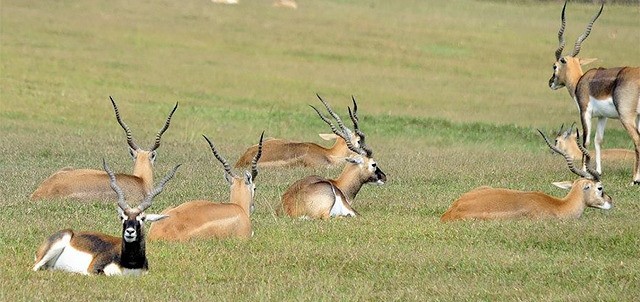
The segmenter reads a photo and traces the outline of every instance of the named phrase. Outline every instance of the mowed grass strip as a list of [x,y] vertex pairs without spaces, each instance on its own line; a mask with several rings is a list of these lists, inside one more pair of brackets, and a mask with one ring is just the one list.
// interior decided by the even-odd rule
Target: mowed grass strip
[[[0,100],[0,202],[4,216],[0,224],[0,301],[61,300],[121,300],[134,297],[144,300],[600,300],[629,301],[640,295],[639,240],[640,188],[630,186],[632,162],[605,163],[603,181],[616,206],[610,211],[587,209],[581,219],[568,221],[518,221],[439,223],[439,217],[460,194],[481,185],[546,192],[557,197],[566,194],[550,182],[575,179],[560,156],[550,154],[535,128],[551,131],[578,120],[577,110],[566,92],[547,89],[559,25],[560,3],[458,1],[299,1],[299,10],[272,9],[270,1],[243,1],[238,6],[221,6],[206,2],[145,1],[69,2],[7,1],[1,2]],[[180,244],[154,242],[147,245],[151,273],[138,279],[76,276],[62,272],[30,272],[35,250],[46,236],[64,227],[118,234],[121,227],[113,204],[60,200],[32,202],[27,198],[45,177],[65,166],[99,169],[104,157],[116,172],[132,171],[124,134],[115,119],[107,96],[113,95],[138,144],[149,147],[176,100],[180,105],[158,151],[155,174],[158,179],[177,163],[184,164],[148,212],[157,212],[191,199],[228,200],[228,186],[202,135],[206,134],[232,163],[266,130],[266,135],[322,143],[316,134],[330,131],[307,105],[319,105],[314,93],[321,93],[346,120],[351,94],[359,100],[361,124],[376,159],[390,181],[383,186],[364,186],[353,204],[361,217],[326,221],[303,221],[275,216],[281,194],[293,181],[312,173],[336,177],[341,169],[261,170],[257,178],[256,212],[253,216],[255,235],[250,241],[197,241]],[[608,5],[582,48],[581,56],[601,58],[591,66],[638,65],[639,18],[635,6]],[[580,34],[597,6],[570,2],[567,9],[567,44]],[[633,146],[615,119],[607,125],[605,148]]]

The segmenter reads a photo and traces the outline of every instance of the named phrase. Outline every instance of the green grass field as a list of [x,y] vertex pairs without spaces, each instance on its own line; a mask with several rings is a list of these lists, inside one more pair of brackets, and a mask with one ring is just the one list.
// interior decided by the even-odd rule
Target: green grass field
[[[640,296],[640,187],[630,187],[632,163],[604,163],[603,181],[616,206],[610,211],[587,209],[579,220],[564,221],[516,221],[440,223],[438,218],[459,195],[480,185],[539,191],[560,197],[565,193],[550,182],[575,179],[560,156],[552,156],[534,129],[555,130],[563,123],[578,122],[578,112],[565,89],[552,92],[549,87],[562,2],[416,1],[300,1],[298,10],[277,9],[267,0],[244,0],[237,6],[216,5],[208,1],[5,1],[0,2],[0,205],[0,301],[66,300],[152,301],[335,300],[426,300],[631,301]],[[385,186],[365,186],[354,202],[360,218],[305,221],[274,216],[282,193],[295,180],[312,173],[335,177],[341,169],[261,170],[257,180],[256,211],[253,217],[255,236],[248,241],[195,241],[182,244],[155,242],[147,244],[150,272],[142,278],[90,277],[50,271],[31,272],[35,250],[46,236],[64,227],[118,234],[121,227],[113,204],[60,200],[33,202],[27,198],[45,177],[65,166],[100,169],[104,157],[115,171],[128,172],[132,169],[124,134],[116,121],[108,97],[113,95],[138,144],[147,148],[176,100],[181,104],[165,134],[155,168],[157,179],[177,163],[184,164],[148,212],[157,212],[191,199],[228,200],[228,189],[223,172],[200,135],[207,134],[230,161],[235,161],[249,145],[256,143],[262,129],[268,136],[319,142],[317,133],[330,131],[307,105],[319,105],[315,92],[326,98],[344,117],[352,94],[359,100],[361,125],[378,162],[390,180]],[[589,67],[640,64],[640,6],[607,5],[579,56],[600,58]],[[571,47],[598,6],[571,2],[567,9],[567,48]],[[605,147],[634,147],[618,121],[611,120],[607,127]]]

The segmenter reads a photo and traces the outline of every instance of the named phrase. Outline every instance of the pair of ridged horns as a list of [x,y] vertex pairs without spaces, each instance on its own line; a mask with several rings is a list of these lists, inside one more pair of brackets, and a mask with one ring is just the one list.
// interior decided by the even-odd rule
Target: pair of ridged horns
[[[166,176],[162,179],[156,187],[146,195],[142,201],[137,207],[136,213],[140,213],[144,211],[152,205],[153,198],[163,191],[164,187],[169,180],[174,176],[177,170],[181,165],[176,165],[172,170],[168,172]],[[117,203],[121,210],[125,212],[131,208],[126,202],[123,190],[118,186],[114,172],[110,169],[105,160],[103,158],[103,167],[110,179],[110,185],[112,189],[116,192],[118,199]]]
[[540,133],[547,144],[552,150],[564,157],[567,163],[569,169],[575,174],[583,178],[590,179],[597,181],[600,181],[601,174],[591,168],[591,157],[589,153],[580,141],[579,131],[576,128],[577,138],[577,144],[583,155],[585,159],[585,166],[587,171],[584,171],[575,167],[572,157],[555,146],[550,141],[546,136],[541,130],[537,129],[538,132]]
[[[208,143],[214,156],[221,162],[226,173],[233,177],[236,177],[231,168],[231,167],[225,158],[221,156],[211,141],[207,136],[203,135],[203,136]],[[254,180],[258,174],[257,164],[262,154],[264,131],[263,131],[260,137],[258,148],[257,152],[253,159],[251,163],[251,172],[252,180]]]
[[[580,51],[581,45],[584,40],[588,37],[591,31],[593,25],[602,12],[604,5],[604,0],[597,14],[595,15],[587,26],[584,32],[576,41],[573,52],[571,53],[571,57],[577,56]],[[561,16],[561,26],[558,33],[559,46],[555,53],[556,60],[560,60],[565,44],[564,33],[566,22],[565,15],[565,11],[567,2],[565,1],[562,11]]]
[[310,105],[324,122],[329,125],[333,133],[344,139],[348,148],[352,151],[363,156],[371,157],[373,152],[365,143],[365,135],[359,128],[359,120],[357,116],[357,104],[355,99],[352,95],[353,108],[353,112],[349,106],[348,108],[348,112],[354,127],[355,134],[359,138],[358,147],[355,146],[352,141],[352,131],[346,127],[341,119],[331,108],[327,102],[322,99],[319,94],[315,94],[325,107],[329,113],[336,121],[340,129],[339,129],[313,105]]
[[[124,130],[126,134],[128,144],[133,150],[137,150],[141,149],[134,143],[131,131],[127,125],[123,122],[120,116],[118,108],[113,98],[110,95],[110,99],[112,103],[115,113],[118,122]],[[155,143],[149,151],[154,151],[160,146],[161,138],[163,134],[169,127],[172,116],[179,106],[177,101],[175,105],[170,113],[164,125],[156,135]]]

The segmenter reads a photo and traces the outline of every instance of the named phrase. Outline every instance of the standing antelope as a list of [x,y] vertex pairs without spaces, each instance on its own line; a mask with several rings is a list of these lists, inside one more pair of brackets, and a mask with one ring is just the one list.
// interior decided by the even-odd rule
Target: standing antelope
[[563,219],[580,217],[586,207],[593,207],[607,210],[612,207],[612,198],[604,192],[599,173],[590,168],[590,156],[585,148],[581,146],[581,150],[586,160],[587,171],[580,170],[575,167],[571,156],[551,144],[544,134],[538,130],[549,147],[554,151],[564,156],[569,169],[581,178],[572,182],[557,182],[553,184],[558,187],[571,190],[564,198],[557,198],[541,192],[519,191],[500,188],[493,188],[485,186],[477,188],[464,194],[457,200],[450,207],[441,217],[441,221],[447,221],[469,219],[491,220],[496,219],[515,219],[526,218],[530,219],[557,218]]
[[[555,142],[555,146],[570,156],[575,162],[581,160],[583,155],[578,144],[578,130],[572,126],[565,130],[564,130],[562,125],[556,135]],[[624,149],[605,149],[601,151],[602,159],[614,161],[617,160],[632,160],[635,154],[632,150]]]
[[[333,134],[323,134],[319,136],[326,140],[336,139],[333,147],[327,148],[311,142],[298,142],[281,139],[271,139],[265,140],[263,147],[263,155],[258,163],[259,167],[292,167],[296,166],[315,167],[329,167],[339,165],[343,163],[345,158],[355,154],[347,145],[346,141],[343,137]],[[247,167],[251,162],[257,151],[257,144],[248,148],[235,165],[236,168]],[[349,133],[348,139],[356,148],[359,147],[359,140],[356,135]],[[354,106],[354,115],[357,114],[357,105],[354,97],[352,95],[352,99]]]
[[355,112],[349,108],[349,114],[354,126],[355,134],[359,140],[359,147],[353,145],[350,139],[352,131],[347,128],[339,117],[321,97],[317,96],[337,123],[340,129],[336,128],[330,120],[323,115],[315,107],[311,106],[324,122],[328,124],[334,133],[344,139],[349,149],[355,153],[353,156],[346,158],[347,164],[337,179],[329,179],[316,175],[308,176],[293,183],[282,196],[282,209],[289,217],[302,217],[312,219],[320,218],[325,219],[337,216],[356,216],[356,212],[350,205],[363,185],[369,183],[384,184],[387,175],[378,167],[372,156],[372,151],[365,143],[365,135],[358,127],[358,118]]
[[152,199],[161,192],[166,184],[174,175],[180,165],[175,166],[160,182],[156,188],[152,190],[136,208],[132,208],[125,202],[124,193],[116,182],[116,177],[103,159],[103,166],[110,180],[110,185],[118,197],[118,211],[122,220],[122,228],[121,237],[112,236],[97,232],[76,232],[70,229],[61,230],[49,236],[37,251],[33,271],[44,269],[62,270],[74,273],[88,274],[122,275],[139,275],[148,272],[148,262],[146,256],[144,229],[144,222],[153,222],[167,217],[162,215],[144,213],[152,204]]
[[604,2],[598,12],[587,26],[585,32],[577,39],[573,52],[569,55],[561,56],[565,45],[564,34],[566,1],[561,13],[561,26],[558,34],[559,46],[555,53],[556,61],[553,66],[554,72],[548,83],[551,89],[556,90],[566,86],[567,90],[578,106],[583,130],[583,143],[585,148],[590,145],[591,119],[597,116],[598,120],[594,139],[595,145],[596,170],[602,174],[601,159],[601,144],[603,140],[607,118],[619,119],[635,144],[635,163],[633,171],[633,184],[640,184],[640,67],[624,67],[591,69],[584,73],[581,66],[596,60],[577,58],[582,43],[588,36],[594,23],[603,10]]
[[214,155],[222,164],[225,171],[224,176],[230,186],[230,198],[228,203],[216,203],[205,200],[188,201],[174,208],[165,210],[161,213],[170,217],[153,225],[149,231],[149,240],[160,239],[174,241],[185,241],[195,238],[216,238],[220,239],[232,237],[241,238],[249,238],[253,234],[250,216],[254,209],[255,186],[254,181],[258,173],[257,163],[261,155],[261,149],[264,131],[261,136],[257,153],[252,161],[251,172],[245,171],[241,177],[233,173],[228,163],[218,152],[210,140],[204,136]]
[[[109,177],[104,171],[89,169],[75,169],[68,167],[58,171],[44,180],[31,196],[32,200],[51,198],[62,198],[67,197],[81,199],[111,199],[115,196],[109,185]],[[146,195],[151,191],[153,183],[153,165],[157,156],[157,150],[160,145],[161,137],[168,128],[172,117],[178,106],[177,102],[169,115],[164,125],[157,134],[154,144],[149,151],[141,149],[133,140],[129,127],[122,121],[115,101],[110,97],[118,123],[125,131],[130,154],[134,162],[133,174],[118,174],[118,184],[130,197],[140,198]]]

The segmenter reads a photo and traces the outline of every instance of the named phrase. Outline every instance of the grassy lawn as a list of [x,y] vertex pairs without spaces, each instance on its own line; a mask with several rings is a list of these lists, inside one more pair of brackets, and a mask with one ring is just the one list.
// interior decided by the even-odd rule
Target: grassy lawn
[[[557,197],[566,194],[550,182],[575,179],[560,156],[551,156],[535,128],[553,131],[563,123],[578,122],[578,113],[566,90],[552,91],[547,86],[556,49],[561,3],[526,1],[393,1],[363,0],[299,1],[299,10],[275,9],[268,0],[244,1],[235,6],[216,5],[208,1],[0,1],[0,207],[0,301],[66,300],[70,301],[139,299],[145,301],[354,300],[514,300],[631,301],[640,296],[640,187],[631,187],[632,162],[604,163],[603,182],[616,207],[609,211],[587,209],[579,220],[564,221],[516,221],[439,223],[439,217],[459,195],[480,185],[546,192]],[[390,180],[384,186],[364,186],[354,203],[360,218],[306,221],[275,216],[282,192],[294,181],[311,173],[335,177],[341,169],[262,169],[257,178],[256,211],[253,216],[255,236],[247,241],[195,241],[182,244],[155,242],[147,244],[150,273],[138,279],[76,276],[62,272],[31,272],[35,250],[45,237],[62,228],[119,234],[115,204],[69,200],[31,201],[27,198],[45,177],[65,166],[99,169],[104,157],[115,171],[128,172],[132,169],[124,133],[116,121],[108,97],[113,95],[139,146],[149,147],[176,100],[180,103],[160,148],[154,171],[158,179],[177,163],[184,164],[148,212],[156,212],[192,199],[228,200],[228,188],[221,169],[201,135],[205,133],[232,162],[265,131],[268,136],[321,143],[317,133],[331,131],[307,105],[319,105],[314,93],[319,93],[344,116],[352,94],[359,100],[361,126],[379,164]],[[579,56],[600,58],[588,67],[640,64],[640,7],[607,5]],[[567,9],[567,48],[579,36],[598,6],[571,2]],[[604,148],[633,148],[633,144],[616,120],[609,121]]]

